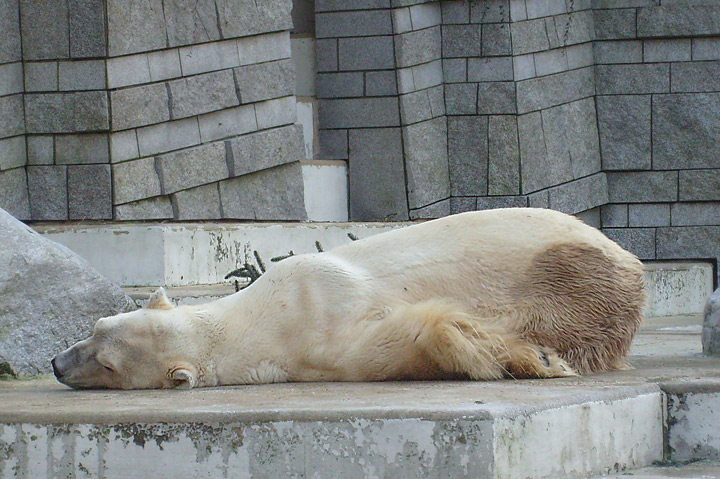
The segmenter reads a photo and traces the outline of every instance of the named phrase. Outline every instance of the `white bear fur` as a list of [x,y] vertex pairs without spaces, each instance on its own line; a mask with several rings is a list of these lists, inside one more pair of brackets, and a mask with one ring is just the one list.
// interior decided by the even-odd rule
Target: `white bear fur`
[[366,381],[404,379],[555,377],[623,367],[631,340],[640,323],[644,297],[641,262],[596,230],[569,216],[551,210],[518,208],[466,213],[435,220],[360,240],[324,253],[293,256],[276,264],[251,286],[235,294],[204,305],[173,307],[161,289],[145,309],[98,321],[94,335],[55,358],[62,382],[75,387],[188,387],[297,381]]

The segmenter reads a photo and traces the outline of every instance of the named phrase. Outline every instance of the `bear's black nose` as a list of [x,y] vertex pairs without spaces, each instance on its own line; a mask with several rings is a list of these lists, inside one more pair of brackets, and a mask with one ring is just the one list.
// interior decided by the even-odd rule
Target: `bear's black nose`
[[51,364],[53,368],[54,375],[55,375],[57,379],[60,379],[62,375],[57,368],[55,361],[55,357],[51,360]]

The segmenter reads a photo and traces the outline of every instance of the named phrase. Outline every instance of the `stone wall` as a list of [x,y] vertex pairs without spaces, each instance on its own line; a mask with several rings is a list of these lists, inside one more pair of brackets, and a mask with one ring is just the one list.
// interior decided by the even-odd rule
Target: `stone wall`
[[602,207],[602,225],[606,233],[644,259],[718,259],[720,251],[720,4],[712,0],[666,2],[617,0],[595,0],[595,52],[598,119],[603,170],[607,172],[609,204]]
[[[146,0],[130,2],[122,0],[21,0],[2,3],[2,35],[16,34],[3,43],[1,63],[24,61],[0,66],[1,76],[20,75],[19,85],[0,92],[0,116],[3,120],[0,133],[0,152],[12,150],[14,156],[2,154],[1,180],[26,193],[24,211],[17,195],[2,187],[2,205],[21,218],[37,220],[260,219],[304,219],[303,188],[299,162],[304,156],[302,133],[296,123],[294,67],[290,58],[291,1],[215,0],[188,2],[177,0]],[[17,45],[16,50],[6,52],[5,45]]]
[[23,99],[23,74],[21,41],[19,25],[18,0],[4,0],[0,5],[0,207],[21,219],[30,219],[30,211],[27,190],[27,179],[25,167],[27,161]]

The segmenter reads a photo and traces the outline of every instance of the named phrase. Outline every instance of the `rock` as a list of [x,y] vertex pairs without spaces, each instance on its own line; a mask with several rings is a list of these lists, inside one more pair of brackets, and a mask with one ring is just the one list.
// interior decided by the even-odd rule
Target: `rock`
[[58,352],[89,335],[96,320],[100,318],[135,309],[135,304],[120,288],[100,275],[82,258],[63,246],[44,238],[0,208],[0,237],[2,241],[0,248],[0,301],[0,375],[11,376],[40,374],[50,372],[50,359]]
[[720,356],[720,287],[712,293],[705,306],[704,313],[704,321],[702,333],[702,342],[704,354],[709,355]]

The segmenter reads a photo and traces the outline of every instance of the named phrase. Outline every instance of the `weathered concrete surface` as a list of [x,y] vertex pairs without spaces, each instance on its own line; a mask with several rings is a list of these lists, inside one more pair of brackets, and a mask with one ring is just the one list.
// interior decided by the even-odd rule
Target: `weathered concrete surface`
[[[690,464],[663,466],[657,466],[645,468],[632,472],[632,479],[720,479],[720,463],[714,462],[698,462]],[[628,473],[607,475],[596,479],[628,479]]]
[[720,288],[712,293],[707,302],[703,313],[704,319],[702,335],[703,353],[711,355],[720,355]]
[[74,342],[88,336],[95,321],[100,317],[134,309],[134,305],[118,286],[105,279],[82,258],[67,248],[41,236],[0,208],[0,299],[0,371],[12,374],[31,375],[50,372],[50,360],[55,354]]
[[720,409],[720,379],[716,378],[702,381],[691,385],[684,383],[671,383],[664,387],[667,395],[668,411],[668,445],[670,458],[675,461],[688,461],[702,459],[720,461],[720,431],[718,413]]
[[712,263],[688,262],[665,262],[645,262],[645,277],[648,288],[648,298],[645,313],[646,317],[673,316],[680,314],[702,314],[704,306],[712,291],[714,275]]
[[636,369],[557,380],[470,382],[310,383],[213,388],[184,391],[72,391],[48,378],[31,381],[0,381],[0,477],[143,477],[152,473],[154,477],[321,477],[365,478],[380,477],[423,478],[427,477],[548,478],[578,478],[648,466],[663,459],[664,384],[681,382],[690,389],[697,381],[720,382],[720,359],[701,355],[699,316],[650,319],[636,340],[631,360]]

